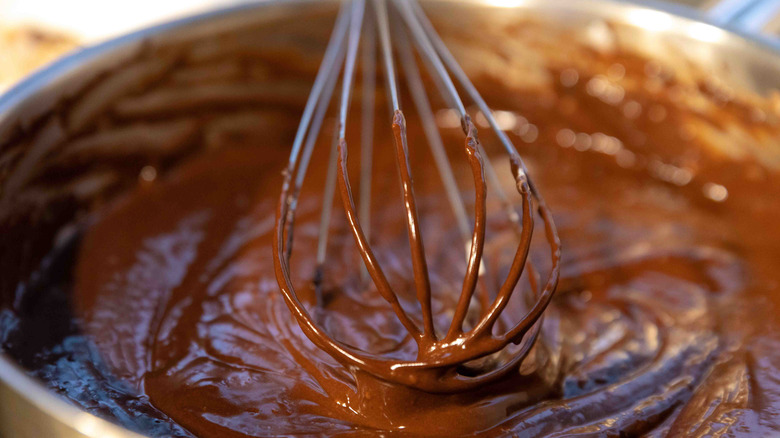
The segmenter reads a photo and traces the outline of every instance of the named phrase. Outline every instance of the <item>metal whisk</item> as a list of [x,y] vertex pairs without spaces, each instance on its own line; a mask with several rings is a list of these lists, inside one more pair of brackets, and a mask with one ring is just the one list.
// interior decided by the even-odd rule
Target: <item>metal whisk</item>
[[[555,290],[559,276],[560,245],[551,213],[529,177],[523,161],[507,136],[499,127],[487,105],[442,41],[415,0],[370,0],[348,0],[343,3],[301,120],[287,166],[278,210],[273,253],[277,279],[287,305],[303,331],[314,343],[350,369],[358,369],[384,380],[435,393],[462,391],[496,380],[516,369],[529,352],[539,331],[541,317]],[[332,147],[321,217],[317,261],[320,267],[324,262],[332,204],[337,185],[350,228],[365,265],[365,272],[417,345],[417,360],[405,361],[359,350],[334,339],[315,321],[299,299],[290,277],[293,228],[298,199],[314,146],[342,70],[337,136]],[[361,188],[360,211],[356,208],[347,168],[348,150],[346,127],[359,50],[363,45],[363,108],[373,108],[375,36],[378,36],[387,89],[393,110],[392,122],[417,299],[422,311],[421,327],[405,311],[375,256],[368,238],[369,204],[371,177],[372,143],[371,129],[363,129],[360,184]],[[396,55],[400,58],[408,85],[461,233],[468,248],[466,274],[454,314],[446,335],[437,336],[431,306],[431,289],[419,222],[408,149],[406,123],[400,104],[395,63]],[[496,194],[515,229],[519,242],[507,277],[488,306],[483,307],[479,321],[466,331],[463,326],[484,268],[482,259],[485,242],[488,184]],[[414,54],[416,49],[446,101],[459,114],[465,137],[465,151],[475,186],[475,218],[471,227],[427,97]],[[506,150],[522,204],[518,210],[502,190],[496,172],[486,159],[475,127],[461,99],[453,78],[480,110]],[[502,333],[495,334],[494,329],[525,269],[535,301],[521,320]],[[543,286],[528,258],[536,213],[542,218],[551,254],[551,270]],[[510,344],[520,345],[498,364],[483,370],[464,372],[464,366],[507,349]],[[374,114],[364,110],[363,123],[372,126]],[[370,20],[365,17],[370,7],[376,17]],[[364,22],[368,22],[366,36],[362,37]]]

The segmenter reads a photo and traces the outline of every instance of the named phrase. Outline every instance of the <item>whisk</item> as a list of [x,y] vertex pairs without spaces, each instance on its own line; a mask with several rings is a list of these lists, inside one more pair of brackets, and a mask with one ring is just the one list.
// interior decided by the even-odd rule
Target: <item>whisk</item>
[[[446,393],[467,390],[496,380],[515,370],[528,354],[538,334],[542,316],[556,288],[559,274],[560,244],[550,210],[530,178],[525,165],[509,138],[500,128],[490,109],[436,32],[416,0],[348,0],[343,2],[302,116],[286,168],[277,215],[273,255],[277,280],[288,308],[308,338],[349,369],[360,370],[381,379],[432,393]],[[416,360],[401,360],[363,351],[334,339],[311,315],[301,301],[292,282],[290,272],[295,216],[301,189],[318,135],[340,77],[341,83],[337,128],[331,151],[321,213],[315,283],[322,274],[333,202],[337,185],[346,218],[365,267],[363,274],[369,277],[416,345]],[[360,210],[356,207],[347,167],[348,149],[346,126],[361,44],[363,48],[363,108],[374,109],[375,46],[377,36],[389,99],[392,105],[392,127],[412,263],[416,297],[421,309],[422,321],[415,321],[403,308],[374,253],[368,235],[372,153],[372,128],[375,117],[371,109],[363,112],[363,136],[361,145]],[[431,289],[412,178],[406,122],[401,107],[396,72],[396,56],[401,65],[460,232],[467,246],[467,265],[461,291],[447,332],[440,337],[435,330],[431,301]],[[485,244],[488,182],[499,200],[519,240],[507,277],[476,323],[466,330],[464,324],[485,266],[482,260]],[[439,89],[446,103],[458,113],[465,136],[465,152],[475,187],[474,221],[471,226],[416,63],[415,49]],[[455,80],[479,109],[507,152],[512,174],[522,202],[518,209],[502,189],[497,175],[479,141],[476,128],[460,96]],[[526,269],[534,300],[521,320],[498,335],[494,328]],[[544,284],[528,259],[536,213],[542,220],[551,255],[551,268]],[[519,345],[500,364],[482,370],[463,372],[467,365],[507,350],[510,344]]]

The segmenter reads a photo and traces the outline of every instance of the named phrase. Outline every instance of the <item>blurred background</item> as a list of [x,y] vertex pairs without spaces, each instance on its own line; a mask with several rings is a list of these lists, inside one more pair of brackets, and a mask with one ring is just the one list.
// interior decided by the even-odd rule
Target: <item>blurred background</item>
[[[221,6],[238,4],[256,0],[137,0],[130,2],[122,2],[99,0],[0,0],[0,93],[30,72],[63,54],[80,46],[92,44],[137,29],[187,14],[201,12]],[[704,10],[714,7],[724,9],[731,13],[744,8],[747,20],[751,18],[748,6],[757,0],[666,0],[669,2],[683,4],[689,7]],[[770,9],[780,9],[780,0],[764,0],[764,9],[755,9],[752,14],[764,15],[771,13]],[[780,20],[775,20],[768,32],[776,35],[780,34]],[[524,0],[486,0],[498,3],[517,2]]]

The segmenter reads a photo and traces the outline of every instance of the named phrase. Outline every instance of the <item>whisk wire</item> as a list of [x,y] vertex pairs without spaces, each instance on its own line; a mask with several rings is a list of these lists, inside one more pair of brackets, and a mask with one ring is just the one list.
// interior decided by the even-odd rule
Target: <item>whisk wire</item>
[[377,25],[384,69],[387,85],[387,91],[390,98],[392,111],[400,110],[400,102],[398,92],[396,72],[394,61],[390,36],[389,20],[386,0],[374,0],[373,3],[377,21]]
[[[491,110],[468,76],[451,53],[420,6],[416,1],[402,2],[407,6],[414,9],[414,14],[438,53],[461,85],[480,110],[497,136],[509,156],[513,175],[516,182],[518,191],[523,195],[526,183],[537,204],[537,210],[545,225],[545,235],[551,247],[551,269],[540,299],[521,321],[528,321],[532,324],[536,322],[548,304],[557,285],[560,269],[561,244],[557,234],[551,212],[544,199],[529,176],[526,166],[510,139],[498,124]],[[505,336],[515,339],[525,333],[524,324],[518,324]],[[517,213],[508,201],[505,205],[510,214],[510,218]],[[510,290],[507,294],[512,295]]]
[[392,125],[396,149],[396,159],[405,211],[408,238],[410,246],[414,281],[417,299],[421,307],[424,328],[420,342],[425,344],[424,348],[436,341],[436,337],[431,306],[431,290],[426,258],[420,228],[419,216],[414,191],[413,179],[409,155],[406,121],[400,106],[397,84],[397,73],[395,67],[389,33],[390,29],[387,11],[387,3],[383,0],[374,0],[382,43],[383,58],[390,97],[393,104],[393,112]]
[[466,209],[459,191],[457,182],[440,134],[437,128],[435,117],[412,52],[403,29],[396,29],[399,41],[398,50],[404,72],[417,113],[421,120],[424,132],[445,189],[445,193],[452,208],[460,234],[465,243],[470,243],[471,237],[471,232]]
[[[349,24],[347,16],[348,9],[345,3],[340,10],[324,56],[308,99],[294,139],[288,164],[284,172],[285,176],[283,191],[290,194],[285,197],[284,211],[285,215],[283,233],[287,238],[285,242],[285,256],[290,259],[294,237],[294,226],[297,203],[316,141],[328,109],[338,78],[340,69],[335,67],[342,63],[345,52],[343,43]],[[295,180],[291,179],[295,173]],[[291,180],[293,185],[289,188]]]
[[[370,19],[370,13],[366,25],[366,30],[363,42],[362,59],[363,70],[362,79],[362,98],[361,109],[362,113],[361,128],[361,151],[359,215],[367,240],[371,240],[371,209],[373,158],[374,116],[376,80],[376,36],[375,21]],[[361,278],[364,284],[368,277],[368,271],[364,267],[361,271]],[[334,168],[335,164],[329,164]]]
[[316,133],[308,131],[316,107],[324,101],[330,102],[330,98],[321,100],[321,96],[329,79],[336,70],[336,66],[340,64],[340,59],[343,52],[343,41],[350,23],[347,14],[348,10],[347,3],[343,3],[340,9],[324,55],[313,84],[312,89],[305,105],[293,142],[289,159],[285,172],[290,174],[297,167],[302,145],[309,132],[310,136],[316,137]]
[[351,14],[349,24],[349,34],[347,42],[347,50],[342,83],[341,98],[339,106],[339,135],[340,139],[346,138],[346,125],[351,102],[352,92],[355,76],[358,48],[359,47],[365,9],[365,0],[356,0],[351,3]]
[[[393,14],[401,17],[392,29],[387,0],[353,0],[343,3],[293,143],[278,210],[274,259],[278,282],[286,303],[304,332],[314,343],[351,368],[359,368],[380,378],[434,392],[450,392],[478,386],[507,374],[525,357],[538,335],[542,313],[548,304],[557,283],[560,257],[560,245],[550,211],[529,178],[525,165],[506,134],[501,130],[487,105],[435,31],[417,2],[413,0],[392,0]],[[290,278],[290,264],[293,230],[297,201],[314,146],[340,73],[342,78],[337,122],[323,197],[318,243],[316,283],[322,279],[334,193],[337,185],[347,221],[369,277],[417,345],[417,360],[394,359],[354,349],[333,338],[313,320],[300,301]],[[437,335],[433,320],[431,286],[414,188],[406,121],[402,111],[392,39],[399,41],[397,49],[402,68],[461,235],[467,243],[467,265],[462,287],[447,333],[441,340]],[[395,145],[395,158],[401,190],[417,301],[420,306],[422,329],[405,310],[376,257],[370,243],[370,199],[373,152],[373,92],[375,74],[374,31],[378,37],[388,99],[392,106],[392,127]],[[473,227],[468,222],[464,204],[416,64],[413,45],[445,99],[459,114],[465,136],[464,149],[475,186],[474,218]],[[485,270],[482,259],[485,246],[488,186],[493,187],[519,238],[519,243],[507,276],[491,302],[480,276]],[[505,148],[522,202],[520,215],[503,191],[497,174],[488,160],[456,85],[456,81],[483,114]],[[356,210],[348,169],[347,124],[355,78],[358,50],[361,44],[363,65],[360,210]],[[492,333],[525,271],[535,300],[524,317],[509,330],[499,334]],[[534,224],[534,205],[545,226],[545,233],[552,255],[552,268],[543,288],[539,287],[538,274],[528,259]],[[502,363],[475,375],[458,371],[467,363],[504,350],[509,343],[522,344]],[[482,286],[481,316],[467,331],[463,328],[476,289]],[[374,8],[375,22],[366,17],[366,8]],[[368,36],[361,41],[365,21]],[[319,294],[316,305],[323,305]]]

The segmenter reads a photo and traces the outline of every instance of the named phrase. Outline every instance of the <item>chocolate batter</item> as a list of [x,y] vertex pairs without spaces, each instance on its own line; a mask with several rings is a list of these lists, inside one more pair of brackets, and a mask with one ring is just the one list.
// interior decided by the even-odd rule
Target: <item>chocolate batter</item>
[[[504,111],[500,116],[554,213],[563,247],[561,280],[535,344],[518,371],[494,383],[451,394],[432,394],[351,372],[311,343],[292,319],[279,292],[271,256],[275,210],[294,125],[300,113],[300,98],[265,105],[255,119],[277,135],[242,127],[156,177],[144,166],[141,185],[99,210],[81,239],[50,266],[46,301],[52,318],[26,318],[21,311],[3,312],[3,346],[56,389],[82,406],[151,435],[215,437],[314,435],[503,436],[762,436],[780,433],[780,229],[775,222],[780,213],[779,114],[769,103],[729,94],[705,78],[688,83],[653,62],[629,53],[605,54],[579,48],[589,63],[546,65],[548,83],[542,88],[522,90],[487,67],[469,72],[492,107]],[[361,280],[361,262],[343,212],[337,207],[322,282],[323,308],[315,311],[313,277],[321,192],[330,135],[325,132],[300,198],[292,271],[294,284],[321,325],[343,343],[398,359],[414,357],[413,343],[375,287]],[[466,266],[462,245],[418,124],[407,123],[423,241],[431,274],[433,324],[440,330],[452,319]],[[372,239],[385,272],[408,312],[415,314],[412,270],[398,188],[386,102],[380,100],[374,175]],[[513,230],[494,205],[489,210],[485,260],[497,283],[505,277],[518,243]],[[445,111],[438,118],[467,200],[472,189],[460,128]],[[67,336],[35,353],[12,335],[21,325],[46,327],[58,320]],[[477,117],[481,138],[511,193],[514,187],[507,159]],[[748,140],[734,156],[711,135],[724,125]],[[511,322],[523,315],[529,290],[524,281],[502,317]],[[289,58],[264,57],[267,79],[290,76]],[[529,256],[542,270],[549,269],[549,250],[542,239]],[[139,112],[141,97],[113,111]],[[349,158],[350,173],[357,174],[359,158]],[[154,99],[147,99],[143,111],[154,111]],[[311,74],[311,68],[297,68],[301,77]],[[357,126],[347,134],[358,139]]]

